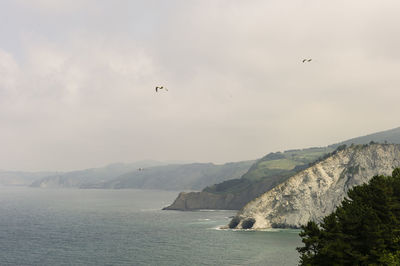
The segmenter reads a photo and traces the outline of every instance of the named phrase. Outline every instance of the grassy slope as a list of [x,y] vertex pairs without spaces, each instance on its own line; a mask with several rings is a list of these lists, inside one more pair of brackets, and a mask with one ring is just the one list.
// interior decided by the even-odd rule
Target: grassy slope
[[291,150],[283,152],[271,153],[260,159],[250,168],[248,172],[239,179],[231,180],[205,188],[204,191],[221,194],[228,193],[239,193],[244,190],[250,189],[259,183],[265,182],[269,179],[271,184],[283,181],[298,171],[307,167],[309,163],[311,163],[326,154],[335,150],[331,147],[325,147],[321,148],[311,148],[299,150]]
[[[205,188],[204,191],[218,194],[235,193],[233,194],[241,193],[246,190],[253,190],[249,194],[267,189],[269,189],[270,184],[274,184],[283,182],[292,175],[305,168],[311,163],[317,160],[327,154],[333,151],[341,145],[346,144],[346,145],[357,144],[367,144],[371,141],[382,143],[391,143],[400,144],[400,127],[351,139],[325,147],[319,147],[294,150],[290,150],[283,152],[271,153],[260,159],[250,168],[248,172],[239,179],[230,180]],[[257,189],[256,186],[261,186],[267,184],[267,188],[261,189]]]
[[[329,154],[344,144],[351,145],[352,143],[357,144],[367,144],[371,141],[382,143],[395,143],[400,144],[400,127],[348,140],[343,142],[320,148],[311,148],[299,150],[291,150],[280,153],[270,153],[253,164],[248,171],[241,178],[228,180],[205,188],[202,193],[193,193],[182,198],[185,207],[177,206],[173,204],[167,208],[174,209],[233,209],[240,209],[249,201],[271,189],[277,185],[283,182],[296,173],[324,158]],[[214,200],[207,200],[212,193]]]

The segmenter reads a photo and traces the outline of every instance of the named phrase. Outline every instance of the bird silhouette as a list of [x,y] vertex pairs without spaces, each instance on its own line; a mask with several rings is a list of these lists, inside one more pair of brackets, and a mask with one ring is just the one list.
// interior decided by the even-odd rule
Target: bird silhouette
[[303,58],[302,63],[308,62],[311,62],[313,60],[311,59],[304,59]]
[[163,87],[164,86],[156,86],[155,89],[157,93],[159,91],[157,90],[166,89],[164,90],[168,91],[168,89]]

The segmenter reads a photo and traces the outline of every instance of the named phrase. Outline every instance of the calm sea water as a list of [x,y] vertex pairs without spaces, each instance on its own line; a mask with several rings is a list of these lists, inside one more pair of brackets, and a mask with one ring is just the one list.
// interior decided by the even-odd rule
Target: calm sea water
[[160,209],[172,202],[178,192],[139,190],[83,190],[73,189],[47,190],[31,188],[0,188],[0,265],[298,265],[298,254],[295,249],[301,243],[298,230],[278,230],[258,232],[248,231],[217,230],[218,226],[227,224],[234,211],[201,211],[193,212],[161,211]]

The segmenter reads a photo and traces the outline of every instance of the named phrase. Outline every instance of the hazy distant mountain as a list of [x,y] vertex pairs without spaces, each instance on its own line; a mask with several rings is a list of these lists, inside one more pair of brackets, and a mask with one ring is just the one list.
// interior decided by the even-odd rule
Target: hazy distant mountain
[[255,161],[244,161],[242,162],[228,163],[221,165],[217,165],[210,163],[198,163],[178,165],[170,165],[146,168],[140,171],[134,171],[123,175],[99,186],[103,188],[131,188],[150,189],[173,190],[200,190],[209,185],[231,179],[238,178],[244,174]]
[[367,144],[371,142],[372,141],[378,143],[385,143],[400,144],[400,127],[396,128],[371,134],[363,136],[350,139],[333,145],[331,146],[339,146],[344,144],[348,145],[355,144]]
[[165,209],[180,210],[211,209],[241,209],[246,203],[283,182],[301,170],[307,168],[309,164],[322,159],[335,149],[344,144],[367,144],[371,142],[400,144],[400,127],[397,128],[351,139],[322,148],[314,148],[299,150],[291,150],[280,153],[270,153],[254,163],[246,174],[239,179],[230,180],[205,188],[202,192],[180,193],[174,203]]
[[131,164],[115,164],[104,167],[56,174],[51,175],[40,180],[32,179],[34,187],[67,187],[90,188],[136,188],[178,190],[200,190],[206,187],[201,194],[182,194],[177,202],[182,204],[173,204],[170,209],[201,209],[205,208],[230,209],[239,209],[250,200],[284,181],[316,160],[343,144],[364,144],[372,141],[377,142],[400,143],[400,127],[390,130],[384,131],[352,139],[326,147],[287,151],[283,153],[270,153],[256,162],[248,161],[221,165],[207,164],[169,164],[151,161],[142,162]]
[[172,190],[200,190],[208,185],[224,181],[225,180],[238,178],[244,174],[255,161],[246,161],[244,162],[228,163],[221,165],[217,165],[210,163],[202,163],[182,164],[164,165],[158,162],[143,162],[131,164],[115,164],[100,168],[89,169],[64,173],[50,176],[43,178],[32,183],[32,187],[51,188],[104,188],[121,189],[126,188],[149,189]]
[[39,180],[47,176],[56,174],[54,173],[56,172],[34,172],[12,171],[8,171],[0,170],[0,185],[5,186],[26,186],[30,185],[33,181]]
[[161,165],[165,163],[154,161],[142,161],[129,164],[119,163],[111,164],[105,167],[88,169],[68,172],[51,175],[36,181],[32,183],[31,187],[52,188],[56,188],[61,187],[66,188],[77,187],[94,186],[101,183],[106,182],[126,173],[133,171],[135,171],[139,168],[149,167],[157,165]]

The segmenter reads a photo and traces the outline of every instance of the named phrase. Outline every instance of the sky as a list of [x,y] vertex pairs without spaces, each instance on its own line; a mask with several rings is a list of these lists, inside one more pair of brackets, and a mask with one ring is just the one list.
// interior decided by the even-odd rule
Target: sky
[[[109,1],[101,0],[3,0],[0,6],[0,169],[33,171],[46,170],[63,171],[97,167],[116,162],[132,162],[149,159],[164,161],[212,162],[219,163],[257,159],[270,152],[327,145],[351,138],[400,126],[400,15],[400,2],[396,0],[290,0],[241,1],[237,0],[148,0],[144,1],[124,0]],[[155,92],[155,86],[163,86],[169,89]],[[313,58],[310,63],[302,63],[303,58]]]

